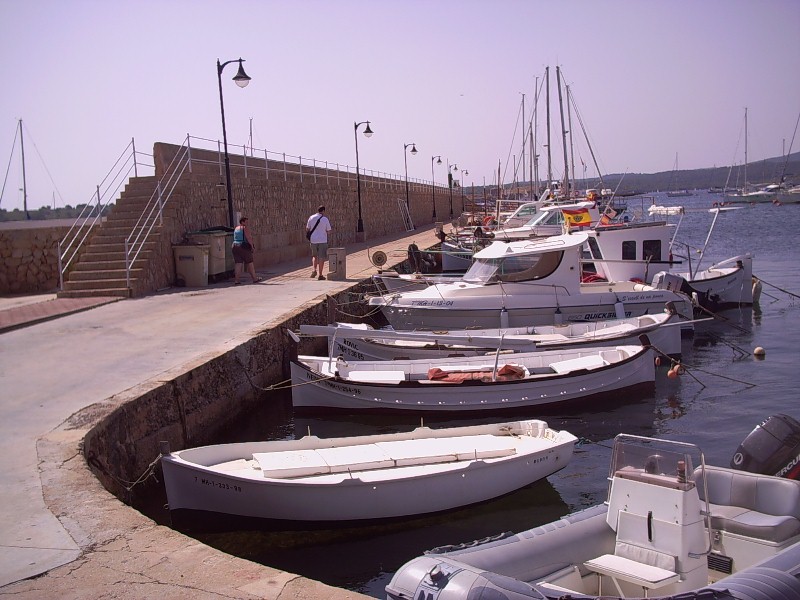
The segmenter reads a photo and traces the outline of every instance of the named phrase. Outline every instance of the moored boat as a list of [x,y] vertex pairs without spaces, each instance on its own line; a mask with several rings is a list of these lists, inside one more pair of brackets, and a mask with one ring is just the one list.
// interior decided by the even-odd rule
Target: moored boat
[[482,330],[397,331],[392,329],[376,329],[364,324],[351,324],[341,323],[328,326],[300,325],[300,335],[328,337],[329,356],[341,356],[346,360],[387,360],[483,355],[496,351],[523,352],[564,348],[638,344],[641,335],[646,334],[651,344],[661,352],[670,356],[679,356],[681,352],[681,323],[671,304],[663,313],[629,318],[546,326],[537,326]]
[[421,427],[409,432],[338,438],[320,438],[311,435],[295,440],[222,444],[162,453],[161,460],[169,508],[174,520],[185,520],[189,514],[207,514],[282,523],[294,528],[313,524],[363,522],[441,512],[495,498],[521,488],[560,470],[570,461],[576,439],[570,432],[553,430],[541,419],[438,429]]
[[581,282],[581,252],[589,237],[586,231],[512,243],[497,242],[475,254],[471,269],[457,282],[430,285],[424,289],[384,294],[368,298],[369,305],[379,308],[394,329],[423,329],[502,328],[535,325],[550,325],[573,321],[594,321],[612,318],[625,318],[661,312],[666,302],[674,302],[676,309],[687,321],[691,320],[693,311],[689,297],[678,291],[657,288],[644,283],[625,281]]
[[576,350],[548,350],[510,354],[498,352],[489,355],[408,360],[349,362],[340,357],[336,358],[299,355],[291,364],[292,401],[295,408],[354,410],[376,410],[392,412],[466,413],[511,410],[564,403],[634,387],[655,385],[655,371],[653,350],[641,345],[591,348]]
[[800,598],[800,481],[707,465],[700,449],[691,444],[621,434],[615,438],[609,475],[609,493],[605,503],[567,516],[555,522],[515,534],[501,534],[491,539],[437,548],[404,564],[385,588],[389,600],[412,598],[501,598],[507,600],[659,597],[685,600],[716,599],[766,600]]

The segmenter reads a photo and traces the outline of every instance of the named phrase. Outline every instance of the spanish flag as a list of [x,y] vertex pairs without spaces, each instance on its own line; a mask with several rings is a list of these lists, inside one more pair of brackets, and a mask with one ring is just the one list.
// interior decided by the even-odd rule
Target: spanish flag
[[570,226],[577,226],[581,227],[590,225],[591,221],[590,213],[587,208],[583,208],[579,209],[561,209],[565,220]]

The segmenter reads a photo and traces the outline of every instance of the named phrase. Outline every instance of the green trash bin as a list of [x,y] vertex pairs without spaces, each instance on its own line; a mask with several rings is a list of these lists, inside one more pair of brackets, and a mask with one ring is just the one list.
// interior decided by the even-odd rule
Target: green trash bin
[[176,279],[176,285],[183,287],[203,287],[208,285],[209,245],[178,245],[173,247],[174,252]]
[[228,274],[232,273],[234,269],[234,261],[232,253],[233,232],[232,228],[220,226],[187,233],[186,237],[191,242],[209,246],[209,255],[208,274],[210,282],[227,278]]

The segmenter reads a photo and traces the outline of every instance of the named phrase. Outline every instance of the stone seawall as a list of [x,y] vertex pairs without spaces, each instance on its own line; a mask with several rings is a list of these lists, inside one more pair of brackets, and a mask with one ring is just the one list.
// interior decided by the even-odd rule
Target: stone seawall
[[0,294],[18,294],[55,292],[59,284],[58,261],[58,245],[69,230],[69,225],[54,225],[46,221],[28,221],[18,224],[5,223],[0,230]]
[[[105,488],[125,502],[129,501],[129,491],[124,483],[136,481],[158,455],[161,441],[168,441],[172,450],[202,445],[213,442],[226,427],[239,420],[265,396],[259,389],[285,381],[289,376],[289,362],[297,355],[297,346],[286,333],[284,329],[298,329],[300,324],[326,324],[332,321],[329,305],[322,303],[301,306],[285,320],[269,324],[264,330],[248,340],[221,353],[211,353],[106,400],[88,407],[72,416],[66,427],[70,429],[88,426],[83,439],[83,453],[92,470]],[[368,289],[367,284],[358,284],[328,299],[330,304],[351,304]],[[325,341],[318,339],[301,341],[300,353],[314,354],[325,351]]]

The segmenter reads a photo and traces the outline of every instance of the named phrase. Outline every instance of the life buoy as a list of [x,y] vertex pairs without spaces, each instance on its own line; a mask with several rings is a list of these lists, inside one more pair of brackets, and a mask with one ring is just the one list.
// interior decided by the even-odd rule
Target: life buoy
[[490,229],[495,227],[496,223],[494,217],[490,216],[486,216],[483,220],[483,226],[486,228]]

